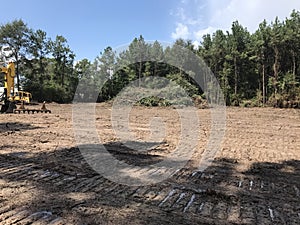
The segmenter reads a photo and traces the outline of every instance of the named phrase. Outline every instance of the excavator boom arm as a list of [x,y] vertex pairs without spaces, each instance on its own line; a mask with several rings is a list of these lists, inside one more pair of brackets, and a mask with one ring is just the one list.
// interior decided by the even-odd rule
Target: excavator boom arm
[[11,94],[10,93],[14,91],[14,78],[16,74],[15,73],[15,67],[14,63],[10,62],[7,66],[8,67],[2,67],[0,71],[4,73],[4,87],[6,91],[6,95],[7,97]]

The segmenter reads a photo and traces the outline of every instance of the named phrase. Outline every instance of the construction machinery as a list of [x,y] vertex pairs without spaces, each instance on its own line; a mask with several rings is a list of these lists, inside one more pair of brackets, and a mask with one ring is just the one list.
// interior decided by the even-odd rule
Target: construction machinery
[[1,113],[5,112],[12,113],[13,111],[16,107],[14,101],[10,101],[9,98],[13,95],[14,89],[15,68],[15,66],[13,62],[9,62],[7,66],[5,67],[0,67],[0,73],[1,71],[4,75],[4,91],[0,99],[1,103],[3,100],[3,104],[1,107]]
[[9,97],[10,102],[11,101],[16,101],[14,102],[19,103],[23,102],[27,104],[30,104],[32,101],[32,94],[30,92],[22,91],[18,91],[14,93],[14,95]]
[[[29,113],[40,112],[51,113],[51,111],[45,108],[45,101],[41,109],[27,109],[24,107],[24,103],[30,103],[32,99],[32,97],[31,93],[23,91],[20,91],[14,92],[14,79],[16,74],[15,73],[15,66],[13,62],[9,62],[7,66],[5,67],[0,67],[0,72],[4,74],[4,91],[2,95],[0,97],[0,102],[3,102],[0,112],[3,113],[13,113],[18,112],[18,113],[22,112],[25,113],[25,112]],[[17,102],[21,102],[21,105],[19,109],[17,109],[16,104]]]

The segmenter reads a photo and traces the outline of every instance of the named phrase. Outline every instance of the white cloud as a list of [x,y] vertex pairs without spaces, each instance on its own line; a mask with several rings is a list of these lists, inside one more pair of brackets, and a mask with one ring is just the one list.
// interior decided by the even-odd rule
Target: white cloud
[[175,28],[175,32],[172,33],[172,37],[173,39],[177,39],[181,38],[186,39],[189,37],[189,30],[187,26],[188,25],[181,24],[183,23],[178,23],[176,29]]
[[197,50],[200,45],[200,42],[197,40],[196,40],[192,42],[192,44]]
[[282,20],[289,16],[293,9],[300,9],[300,0],[288,0],[290,1],[282,0],[243,0],[226,0],[227,4],[224,6],[220,7],[217,0],[211,0],[210,9],[210,19],[208,22],[210,26],[217,27],[223,29],[229,30],[233,21],[238,20],[243,27],[247,27],[250,32],[254,32],[258,27],[259,23],[260,23],[265,19],[269,22],[273,21],[277,15],[279,19]]
[[300,10],[300,1],[298,0],[252,0],[186,0],[178,4],[176,12],[173,16],[175,16],[175,22],[177,25],[175,32],[172,33],[172,38],[175,39],[179,37],[194,40],[200,42],[204,34],[215,32],[217,29],[230,30],[233,21],[238,20],[242,26],[247,27],[248,31],[253,32],[258,28],[259,23],[261,23],[265,18],[269,23],[274,20],[277,15],[281,21],[288,17],[289,17],[293,9]]
[[216,31],[218,29],[210,26],[209,27],[205,29],[201,29],[197,31],[194,32],[194,36],[196,40],[201,40],[204,35],[206,34],[210,34]]

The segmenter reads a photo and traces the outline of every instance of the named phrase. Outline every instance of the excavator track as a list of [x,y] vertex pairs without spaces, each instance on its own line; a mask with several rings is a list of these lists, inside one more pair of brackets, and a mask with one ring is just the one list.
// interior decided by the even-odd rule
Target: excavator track
[[45,102],[43,102],[43,104],[41,108],[42,109],[33,109],[25,108],[24,106],[24,102],[22,102],[21,107],[20,105],[19,109],[14,109],[13,112],[16,113],[20,113],[18,114],[23,113],[23,114],[27,113],[29,114],[40,113],[51,113],[51,110],[48,110],[45,105]]
[[33,114],[36,113],[51,113],[51,110],[34,109],[16,109],[15,108],[14,113],[20,113],[18,114],[23,113]]

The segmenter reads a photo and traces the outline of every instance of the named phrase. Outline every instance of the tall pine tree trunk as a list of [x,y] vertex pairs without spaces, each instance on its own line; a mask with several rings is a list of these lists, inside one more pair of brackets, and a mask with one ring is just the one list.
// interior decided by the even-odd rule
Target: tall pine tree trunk
[[294,50],[292,50],[292,56],[293,66],[292,68],[293,80],[295,86],[296,76],[296,55]]
[[[18,52],[15,53],[16,65],[16,70],[17,84],[17,91],[21,90],[20,89],[20,85],[19,70],[19,61]],[[15,94],[14,90],[14,86],[13,89],[13,94]]]
[[275,58],[273,66],[274,76],[274,81],[273,85],[275,94],[276,95],[278,91],[277,84],[278,80],[279,64],[279,51],[277,46],[275,46],[274,49],[275,54]]
[[140,61],[139,64],[139,79],[138,77],[139,81],[138,84],[139,82],[139,88],[140,86],[141,80],[142,66],[142,61]]
[[235,95],[237,95],[238,87],[238,72],[237,63],[237,59],[235,55],[234,60],[234,80],[235,82],[234,87],[234,91]]
[[263,107],[265,104],[266,95],[265,84],[265,65],[263,62],[262,69],[262,93],[263,97],[262,95],[263,99]]
[[63,87],[64,86],[65,72],[66,59],[64,55],[63,65],[62,63],[62,69],[61,74],[62,72],[61,77],[61,86]]

